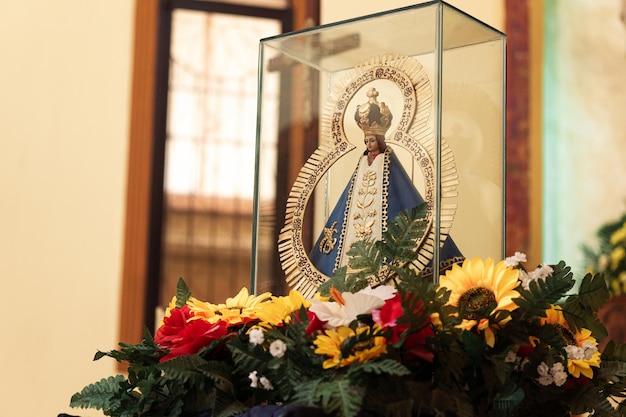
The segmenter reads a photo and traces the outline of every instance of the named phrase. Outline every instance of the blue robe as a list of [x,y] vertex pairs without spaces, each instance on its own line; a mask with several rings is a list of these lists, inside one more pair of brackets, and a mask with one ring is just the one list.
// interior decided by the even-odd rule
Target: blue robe
[[[386,151],[375,158],[385,158],[383,162],[382,195],[382,208],[376,227],[382,228],[376,232],[381,233],[387,229],[387,221],[393,220],[400,212],[417,206],[425,202],[393,151],[387,146]],[[320,250],[320,245],[327,236],[323,232],[319,237],[309,255],[311,261],[321,273],[331,277],[336,269],[342,265],[342,250],[345,246],[346,225],[349,221],[348,215],[351,206],[355,201],[357,193],[355,189],[359,180],[357,176],[359,169],[358,165],[325,224],[325,229],[332,229],[332,236],[336,239],[333,249],[327,252]],[[462,257],[461,253],[451,238],[448,236],[440,253],[440,261]],[[362,157],[359,164],[366,164],[366,157]]]

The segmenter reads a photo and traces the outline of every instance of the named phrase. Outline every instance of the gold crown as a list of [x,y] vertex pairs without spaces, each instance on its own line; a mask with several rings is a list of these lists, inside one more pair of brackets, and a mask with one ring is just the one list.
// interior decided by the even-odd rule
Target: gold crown
[[373,134],[378,135],[384,135],[391,125],[392,117],[389,107],[388,108],[384,102],[379,103],[377,99],[379,92],[374,88],[370,88],[367,92],[368,102],[358,105],[355,115],[355,119],[358,126],[363,130],[365,135],[369,135]]

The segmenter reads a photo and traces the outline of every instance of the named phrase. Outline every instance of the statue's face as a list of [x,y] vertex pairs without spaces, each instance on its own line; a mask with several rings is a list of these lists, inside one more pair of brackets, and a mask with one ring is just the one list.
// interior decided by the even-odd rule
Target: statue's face
[[373,152],[375,153],[380,152],[379,144],[377,139],[375,135],[366,135],[364,140],[368,152]]

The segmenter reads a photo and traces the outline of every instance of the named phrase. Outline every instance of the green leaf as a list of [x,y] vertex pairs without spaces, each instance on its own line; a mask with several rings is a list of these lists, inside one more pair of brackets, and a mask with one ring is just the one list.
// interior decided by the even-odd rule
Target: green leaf
[[176,308],[181,308],[185,305],[192,294],[190,290],[182,278],[179,278],[177,283],[176,304]]
[[463,370],[469,361],[468,357],[464,352],[462,347],[458,340],[458,336],[456,333],[444,332],[442,331],[437,334],[435,341],[435,347],[438,351],[437,361],[438,359],[439,370],[435,377],[438,379],[434,382],[440,382],[442,387],[454,386],[457,381],[461,381],[463,376]]

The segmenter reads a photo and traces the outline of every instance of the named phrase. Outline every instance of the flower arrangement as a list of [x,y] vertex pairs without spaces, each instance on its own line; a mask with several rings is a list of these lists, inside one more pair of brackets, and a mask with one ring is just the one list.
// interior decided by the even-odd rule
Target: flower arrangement
[[583,246],[583,252],[587,261],[587,268],[590,273],[602,273],[606,279],[610,294],[614,296],[626,295],[626,213],[618,219],[607,223],[601,226],[596,232],[597,244],[593,247],[586,245]]
[[526,271],[524,254],[519,253],[500,261],[478,258],[468,259],[444,272],[437,283],[425,278],[413,265],[412,242],[424,232],[424,206],[402,213],[389,227],[382,241],[360,241],[351,248],[351,269],[342,268],[320,288],[314,299],[306,299],[294,289],[288,295],[250,294],[245,288],[222,304],[211,304],[194,298],[184,282],[179,280],[175,297],[154,337],[147,331],[140,345],[120,344],[120,350],[96,353],[95,360],[106,357],[128,362],[128,374],[106,377],[72,396],[70,406],[100,409],[109,416],[187,416],[205,412],[213,417],[283,415],[286,410],[308,410],[301,415],[325,415],[341,417],[478,416],[565,416],[592,411],[597,416],[626,416],[626,408],[621,405],[626,389],[626,346],[612,342],[600,353],[597,342],[607,335],[595,312],[610,298],[602,275],[587,274],[574,292],[576,281],[567,264],[545,265]]

